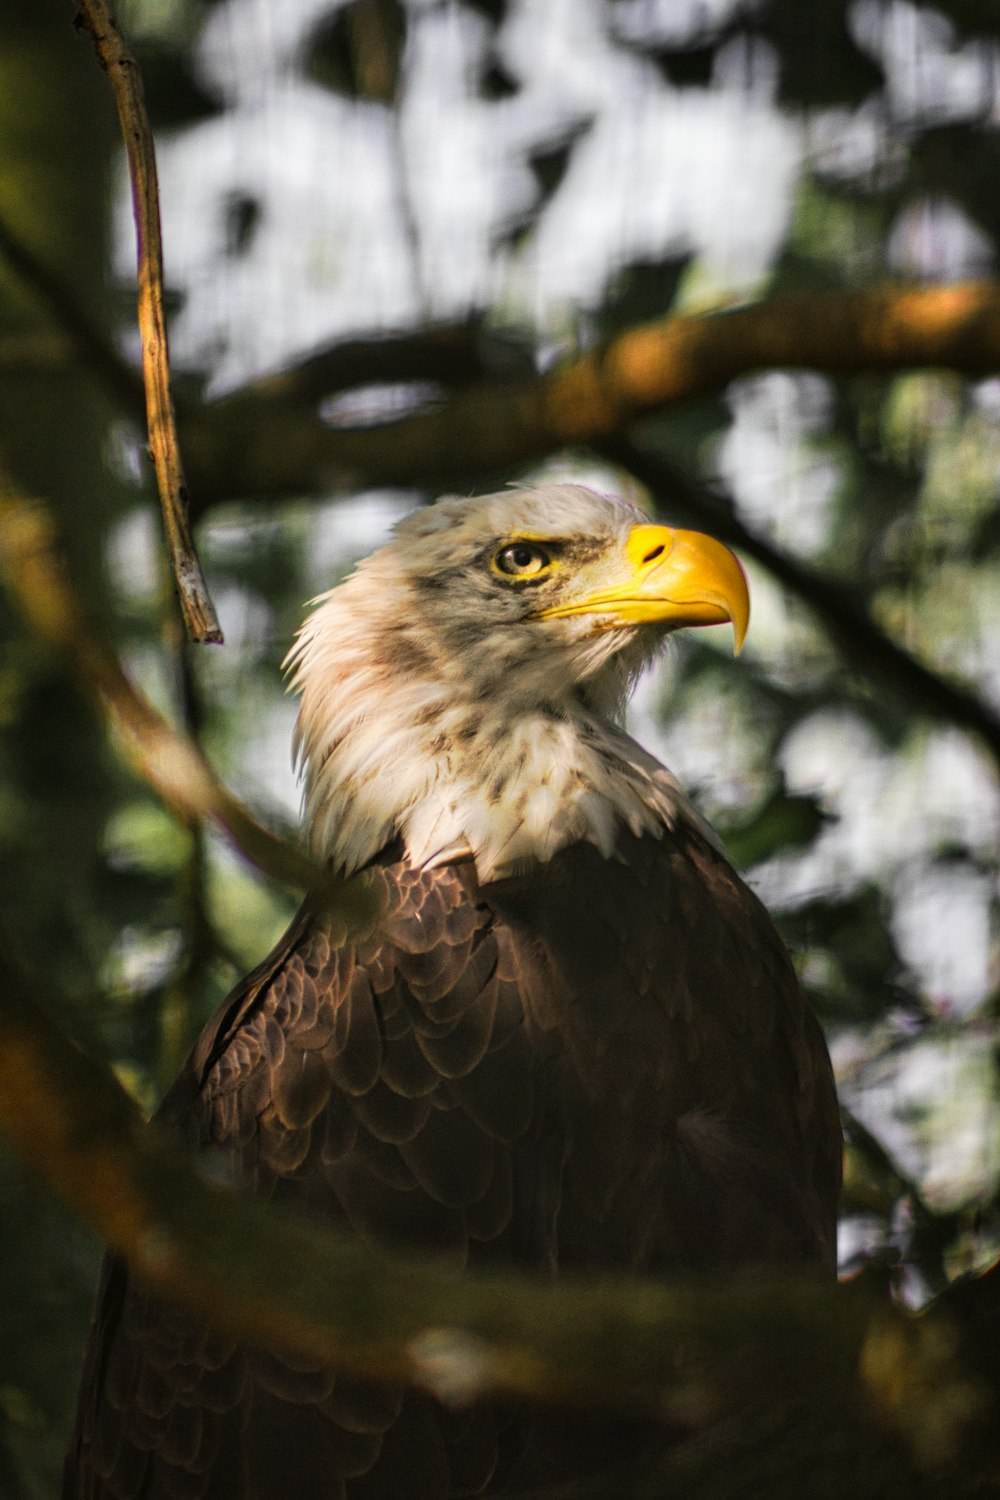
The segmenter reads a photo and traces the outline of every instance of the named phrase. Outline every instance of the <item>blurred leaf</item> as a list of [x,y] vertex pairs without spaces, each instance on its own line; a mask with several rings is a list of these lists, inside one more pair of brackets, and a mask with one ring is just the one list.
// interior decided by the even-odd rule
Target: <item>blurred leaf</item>
[[491,54],[488,59],[479,79],[479,94],[487,100],[499,100],[514,97],[520,90],[520,82],[496,54]]
[[590,128],[591,120],[580,120],[555,138],[537,145],[528,152],[528,163],[539,189],[534,201],[527,207],[513,215],[493,240],[495,247],[516,249],[534,230],[545,208],[559,188],[569,167],[574,148]]
[[177,919],[174,910],[175,895],[173,882],[165,873],[135,867],[128,869],[106,868],[99,881],[102,909],[113,931],[144,922],[160,922],[166,925],[173,925]]
[[830,818],[823,812],[814,798],[778,791],[771,796],[749,821],[735,827],[729,826],[722,830],[725,842],[737,864],[746,869],[784,850],[800,849],[810,844]]
[[891,1216],[893,1206],[904,1190],[898,1174],[884,1159],[875,1159],[852,1137],[850,1125],[845,1126],[844,1177],[841,1202],[841,1213],[868,1213],[886,1220]]
[[296,903],[283,891],[265,886],[239,866],[230,855],[223,855],[213,864],[211,879],[211,909],[219,930],[226,934],[232,952],[247,970],[261,962],[291,920],[296,910]]
[[577,121],[558,138],[547,142],[529,151],[528,164],[541,191],[535,213],[541,211],[558,190],[568,169],[574,149],[589,131],[593,123],[591,118],[584,118]]
[[189,856],[192,836],[158,803],[149,798],[141,798],[119,805],[106,824],[104,835],[104,853],[113,872],[129,876],[137,870],[156,875],[175,875]]
[[506,19],[509,7],[509,0],[461,0],[462,5],[484,17],[496,27],[501,26]]
[[671,26],[665,36],[658,24],[655,9],[650,6],[644,14],[635,4],[620,4],[613,0],[610,16],[611,31],[619,45],[650,59],[667,83],[674,87],[707,87],[711,81],[716,56],[720,47],[741,31],[738,20],[733,19],[717,24],[711,7],[689,7],[685,18],[688,23],[683,35],[678,35]]
[[1000,12],[994,0],[935,0],[934,9],[946,15],[963,37],[1000,37]]
[[[886,896],[878,886],[868,884],[849,896],[817,897],[796,908],[779,913],[777,920],[783,936],[803,968],[804,982],[823,1018],[838,1022],[876,1020],[895,1007],[922,1014],[921,1006],[899,983],[903,967],[888,931]],[[810,967],[820,957],[818,983],[810,978]]]
[[331,91],[353,99],[390,105],[396,100],[407,33],[406,9],[400,0],[352,0],[349,4],[324,17],[313,30],[305,46],[304,66],[307,77]]
[[776,270],[782,289],[816,291],[865,284],[886,272],[886,238],[896,213],[897,192],[863,193],[848,183],[822,176],[815,167],[801,177],[795,193],[794,214],[790,234],[781,252]]
[[1000,508],[996,508],[978,523],[970,543],[970,553],[973,558],[981,558],[991,556],[1000,549]]
[[961,122],[924,129],[916,138],[910,148],[910,160],[906,183],[909,193],[943,197],[961,205],[969,217],[984,230],[993,242],[994,252],[1000,237],[1000,210],[995,189],[1000,163],[1000,140],[995,129],[984,129],[981,124]]
[[718,36],[710,41],[670,47],[650,47],[642,49],[655,64],[666,81],[675,88],[691,87],[704,88],[710,84],[720,40]]
[[239,257],[246,253],[251,246],[261,218],[261,205],[259,200],[247,193],[234,192],[227,195],[223,204],[225,220],[225,239],[227,252],[230,256]]
[[811,107],[861,103],[884,85],[884,76],[878,64],[855,44],[847,25],[848,7],[844,0],[825,0],[818,4],[806,4],[801,0],[766,0],[754,19],[761,34],[776,48],[780,64],[779,98],[783,104]]
[[905,743],[913,730],[913,717],[910,709],[894,695],[879,691],[869,681],[858,674],[842,674],[839,686],[843,698],[850,703],[855,712],[875,731],[884,746],[892,750],[899,750]]
[[667,254],[658,259],[635,261],[621,268],[610,282],[596,320],[600,335],[608,338],[636,324],[662,317],[671,310],[684,273],[692,262],[692,256],[686,252]]
[[134,44],[134,51],[141,70],[147,110],[154,130],[170,130],[191,125],[219,114],[223,107],[222,100],[208,89],[195,71],[191,52],[161,37],[139,35]]
[[[635,432],[643,446],[675,464],[680,471],[711,472],[713,449],[731,423],[731,412],[724,398],[720,396],[685,404],[672,411],[661,413],[636,425]],[[669,514],[669,495],[661,497],[664,514]]]

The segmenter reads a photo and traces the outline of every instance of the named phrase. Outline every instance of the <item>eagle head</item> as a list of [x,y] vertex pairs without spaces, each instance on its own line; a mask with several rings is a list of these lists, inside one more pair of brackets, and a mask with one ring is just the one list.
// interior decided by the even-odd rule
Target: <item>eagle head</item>
[[496,878],[583,838],[612,856],[620,827],[657,836],[678,817],[697,818],[670,774],[623,733],[619,722],[630,687],[672,629],[732,621],[738,650],[749,622],[749,598],[743,570],[731,551],[709,537],[652,524],[636,506],[573,484],[507,491],[471,500],[447,497],[403,520],[391,541],[318,602],[287,659],[300,701],[295,754],[305,773],[305,823],[318,856],[349,874],[398,838],[418,865],[473,857],[481,880]]

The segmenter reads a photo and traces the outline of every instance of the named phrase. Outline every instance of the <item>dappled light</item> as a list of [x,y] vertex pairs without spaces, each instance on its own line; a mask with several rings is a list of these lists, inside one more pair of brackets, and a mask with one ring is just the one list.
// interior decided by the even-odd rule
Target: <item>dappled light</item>
[[[975,2],[716,0],[121,0],[80,0],[15,0],[0,34],[0,784],[0,891],[6,961],[0,1020],[0,1220],[0,1496],[55,1500],[102,1241],[111,1241],[160,1289],[244,1338],[266,1337],[369,1378],[409,1381],[457,1411],[493,1397],[656,1420],[671,1441],[586,1494],[732,1499],[746,1492],[935,1499],[997,1491],[996,1265],[1000,1256],[997,874],[1000,843],[1000,208],[1000,17]],[[302,823],[284,664],[306,611],[433,498],[569,482],[639,503],[655,524],[706,532],[737,552],[750,582],[751,624],[738,662],[729,628],[673,634],[630,700],[628,731],[678,778],[774,919],[833,1058],[845,1134],[838,1287],[780,1274],[543,1285],[493,1264],[478,1279],[362,1247],[247,1200],[231,1204],[230,1167],[143,1132],[209,1017],[281,937],[304,890],[319,891],[341,934],[370,933],[381,912],[366,885],[331,877]]]

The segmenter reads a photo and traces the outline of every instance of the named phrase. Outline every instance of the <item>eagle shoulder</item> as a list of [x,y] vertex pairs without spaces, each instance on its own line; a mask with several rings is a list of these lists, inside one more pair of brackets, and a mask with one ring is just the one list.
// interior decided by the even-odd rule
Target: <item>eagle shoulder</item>
[[657,839],[620,834],[617,859],[603,859],[589,843],[570,847],[540,873],[491,885],[489,898],[524,960],[518,984],[527,1013],[538,1028],[559,1037],[559,1057],[554,1064],[565,1153],[559,1212],[558,1263],[658,1271],[769,1262],[834,1264],[842,1138],[832,1072],[824,1039],[802,996],[791,962],[764,907],[716,848],[694,828],[680,824]]

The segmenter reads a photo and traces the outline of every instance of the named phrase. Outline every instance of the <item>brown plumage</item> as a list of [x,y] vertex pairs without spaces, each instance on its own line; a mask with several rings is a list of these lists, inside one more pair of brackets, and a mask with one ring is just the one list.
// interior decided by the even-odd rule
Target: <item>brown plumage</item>
[[[272,954],[232,995],[206,1030],[160,1113],[196,1149],[220,1153],[243,1184],[274,1202],[359,1234],[469,1262],[658,1272],[767,1263],[833,1265],[841,1149],[827,1050],[766,914],[693,818],[680,815],[652,831],[617,826],[611,855],[586,836],[483,879],[472,848],[417,862],[400,833],[368,861],[384,908],[374,935],[352,940],[337,917],[310,900]],[[359,1387],[286,1352],[250,1350],[148,1297],[114,1258],[106,1266],[66,1477],[65,1500],[442,1500],[573,1475],[573,1455],[546,1426],[481,1407],[456,1415],[413,1393]]]

